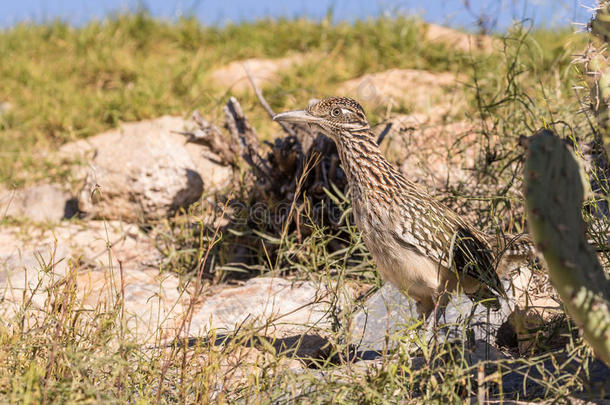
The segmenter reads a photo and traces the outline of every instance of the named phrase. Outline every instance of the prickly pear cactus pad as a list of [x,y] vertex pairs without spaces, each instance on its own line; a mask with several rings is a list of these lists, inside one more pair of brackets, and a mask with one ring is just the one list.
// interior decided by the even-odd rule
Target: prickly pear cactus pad
[[563,142],[550,131],[544,130],[530,138],[525,166],[526,204],[530,229],[538,249],[543,255],[548,267],[552,283],[559,293],[571,317],[583,328],[585,338],[592,346],[599,357],[610,365],[610,282],[607,278],[594,250],[587,242],[584,223],[581,212],[583,201],[583,179],[576,158]]

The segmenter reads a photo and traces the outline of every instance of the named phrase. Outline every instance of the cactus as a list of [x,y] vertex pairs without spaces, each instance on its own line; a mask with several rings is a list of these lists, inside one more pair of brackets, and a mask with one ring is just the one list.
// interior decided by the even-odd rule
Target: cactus
[[582,171],[574,154],[550,131],[544,130],[530,138],[525,168],[526,204],[530,229],[538,249],[543,255],[546,262],[551,280],[564,303],[568,313],[583,330],[585,339],[590,343],[598,356],[610,365],[610,282],[607,278],[594,250],[587,242],[585,234],[585,224],[582,217],[582,208],[585,184]]

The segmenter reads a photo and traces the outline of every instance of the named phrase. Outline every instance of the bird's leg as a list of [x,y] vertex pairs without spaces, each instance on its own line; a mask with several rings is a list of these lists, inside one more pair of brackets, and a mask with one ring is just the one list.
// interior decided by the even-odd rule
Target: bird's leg
[[423,299],[416,302],[416,308],[417,310],[419,315],[427,319],[430,315],[435,309],[435,305],[433,300],[432,297],[427,297]]

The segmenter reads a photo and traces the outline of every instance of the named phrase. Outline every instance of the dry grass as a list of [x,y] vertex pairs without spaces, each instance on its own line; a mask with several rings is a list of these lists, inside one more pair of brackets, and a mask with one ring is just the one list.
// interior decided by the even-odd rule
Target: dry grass
[[[572,33],[513,29],[493,52],[480,54],[451,49],[441,43],[420,43],[420,22],[402,18],[333,25],[302,20],[265,22],[218,28],[202,27],[190,19],[173,25],[135,14],[75,29],[60,23],[41,26],[19,25],[0,34],[0,57],[13,63],[0,65],[0,100],[10,101],[14,108],[0,116],[1,181],[6,184],[23,184],[43,178],[67,179],[67,169],[54,160],[44,160],[48,148],[129,121],[166,114],[186,114],[197,107],[213,118],[227,94],[205,80],[211,69],[246,57],[281,57],[293,52],[321,55],[280,73],[278,81],[268,85],[264,93],[276,110],[302,107],[310,97],[334,92],[346,79],[394,68],[423,69],[461,77],[452,93],[466,101],[462,109],[440,121],[467,120],[477,123],[478,152],[471,179],[435,190],[439,197],[463,213],[473,215],[481,230],[511,232],[523,231],[525,223],[520,194],[522,157],[517,138],[545,126],[582,145],[592,140],[592,129],[572,87],[580,82],[578,67],[571,64],[571,55],[581,49],[586,39]],[[510,369],[529,374],[531,367],[543,370],[538,380],[543,389],[532,392],[532,397],[562,400],[589,386],[585,366],[593,360],[590,349],[570,331],[565,336],[565,344],[546,354],[471,364],[464,342],[451,347],[423,341],[408,331],[392,338],[399,342],[398,351],[375,362],[355,362],[345,341],[346,310],[339,302],[357,306],[349,292],[380,286],[373,264],[349,218],[349,199],[337,190],[328,190],[345,214],[338,232],[312,222],[306,238],[288,230],[278,235],[265,234],[261,228],[242,226],[220,235],[202,219],[222,213],[203,202],[167,220],[148,224],[166,257],[161,269],[181,274],[196,294],[215,284],[266,274],[319,282],[331,287],[330,327],[317,332],[329,345],[315,353],[287,348],[278,340],[261,338],[261,328],[245,324],[221,344],[213,334],[191,344],[162,345],[161,330],[154,345],[142,344],[124,323],[123,290],[118,285],[113,303],[91,309],[78,301],[73,277],[47,290],[44,305],[35,309],[30,299],[33,291],[25,291],[15,318],[0,317],[0,402],[46,403],[57,402],[163,403],[224,402],[264,403],[281,402],[326,403],[460,402],[472,398],[504,399],[500,377]],[[251,94],[241,98],[255,126],[269,138],[274,129]],[[394,112],[409,112],[406,104],[390,110],[382,103],[368,112],[376,123]],[[234,266],[231,245],[238,242],[247,248],[249,266]],[[589,223],[603,221],[589,202]],[[561,372],[544,372],[542,364],[554,363]],[[246,190],[237,190],[233,196],[249,203]],[[330,247],[337,238],[349,247],[339,250]],[[570,370],[567,359],[581,366]],[[460,155],[459,142],[450,152]],[[53,271],[45,264],[42,271]]]

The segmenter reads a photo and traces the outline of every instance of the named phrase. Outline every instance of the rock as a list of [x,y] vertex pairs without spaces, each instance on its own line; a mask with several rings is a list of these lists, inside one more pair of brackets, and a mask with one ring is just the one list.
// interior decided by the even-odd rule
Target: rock
[[[465,295],[461,294],[450,295],[450,300],[445,311],[440,313],[436,320],[439,330],[437,333],[442,334],[444,340],[452,340],[456,339],[463,340],[467,338],[476,342],[481,341],[496,344],[500,332],[503,325],[509,321],[509,317],[514,310],[514,296],[512,293],[509,280],[504,279],[503,284],[508,296],[508,300],[500,299],[501,306],[499,310],[489,310],[482,305],[475,305],[472,300]],[[429,329],[427,337],[432,338],[432,333]],[[468,338],[466,333],[471,334]]]
[[262,329],[258,332],[262,335],[270,333],[277,337],[293,336],[313,328],[323,328],[329,326],[330,318],[329,290],[324,287],[318,286],[312,282],[299,282],[273,277],[259,277],[247,281],[243,286],[226,289],[209,297],[195,309],[192,317],[190,335],[199,336],[215,329],[219,333],[229,333],[239,328],[246,328]]
[[198,200],[204,190],[209,191],[226,185],[231,175],[231,169],[213,162],[214,156],[204,156],[201,146],[186,143],[184,136],[170,132],[182,130],[188,123],[177,117],[164,116],[158,119],[122,125],[120,129],[100,134],[88,139],[65,145],[59,153],[65,158],[91,160],[86,174],[85,183],[79,195],[79,209],[91,217],[105,219],[120,219],[131,222],[165,217],[181,207],[185,207]]
[[[349,335],[352,343],[356,344],[362,356],[369,352],[383,352],[397,347],[401,337],[413,330],[410,326],[414,326],[421,321],[414,301],[406,297],[390,283],[386,283],[382,288],[369,298],[362,309],[356,312],[352,320]],[[436,335],[440,343],[455,340],[471,340],[475,345],[479,342],[495,344],[502,327],[507,321],[514,308],[514,299],[511,295],[508,280],[504,280],[505,287],[509,295],[509,301],[501,300],[501,307],[499,311],[488,310],[484,306],[473,303],[467,296],[460,294],[452,294],[445,310],[437,313],[436,319],[430,319],[423,331],[425,339],[429,341]]]
[[578,375],[586,382],[582,392],[573,391],[570,395],[584,394],[585,398],[589,397],[602,399],[602,396],[607,396],[610,385],[610,368],[598,360],[591,361],[584,364],[578,359],[563,357],[559,355],[554,359],[548,359],[542,362],[533,362],[528,359],[518,360],[506,363],[497,368],[502,370],[502,395],[506,398],[532,398],[543,397],[548,391],[546,379],[551,375],[556,382],[561,378],[571,379]]
[[436,121],[441,117],[459,110],[463,99],[455,99],[455,90],[459,85],[460,77],[451,72],[437,73],[422,70],[406,69],[392,69],[381,72],[368,74],[342,83],[336,92],[354,98],[369,108],[374,108],[379,106],[404,107],[415,113],[422,113]]
[[[336,291],[331,290],[329,286],[321,285],[308,281],[292,281],[276,277],[260,277],[249,280],[239,287],[215,286],[206,293],[207,297],[196,304],[188,327],[182,331],[181,337],[186,339],[189,346],[200,345],[207,348],[221,346],[231,350],[235,345],[255,348],[268,352],[272,349],[274,355],[282,359],[284,370],[300,370],[318,360],[327,361],[333,352],[330,340],[332,322],[341,309],[330,304],[345,305],[344,299],[335,297]],[[347,294],[352,294],[351,287],[347,287]]]
[[[568,395],[562,394],[561,401],[567,399],[574,404],[606,404],[610,382],[610,368],[598,360],[583,362],[581,358],[558,353],[547,359],[510,359],[484,342],[478,342],[473,348],[463,351],[464,359],[471,368],[473,382],[478,382],[478,372],[483,370],[485,403],[521,405],[539,403],[549,404],[557,403],[557,398],[552,399],[567,381],[571,385],[575,380],[582,384],[582,389],[573,388]],[[441,356],[428,358],[421,356],[409,358],[407,364],[397,356],[379,358],[344,363],[330,369],[320,370],[305,369],[289,371],[290,378],[280,402],[295,402],[296,397],[305,402],[311,396],[317,399],[316,392],[327,387],[336,387],[337,383],[352,384],[362,381],[374,384],[387,381],[389,370],[395,367],[405,370],[404,374],[397,373],[393,382],[397,388],[401,383],[409,387],[418,387],[420,382],[425,384],[433,376],[444,383],[447,363]],[[413,397],[411,402],[420,403],[421,391],[414,389],[410,392]],[[492,362],[481,364],[481,368],[471,366],[489,358]],[[380,398],[391,395],[392,391],[379,391]],[[470,394],[477,393],[479,386],[475,383]],[[429,367],[431,358],[440,362]],[[455,360],[460,364],[462,350]],[[476,397],[472,397],[470,403],[479,403]],[[540,400],[549,397],[547,401]]]
[[403,334],[408,327],[417,323],[419,316],[414,301],[408,298],[390,283],[386,283],[377,292],[366,301],[363,308],[356,312],[350,324],[352,328],[349,332],[352,344],[356,344],[361,352],[380,352],[396,347],[397,342],[391,337],[397,337]]
[[501,41],[486,35],[474,35],[434,24],[425,24],[425,35],[427,41],[435,43],[442,43],[453,49],[457,49],[465,52],[478,51],[491,52],[494,48],[494,46],[501,46]]
[[5,114],[13,109],[13,104],[9,102],[4,101],[0,101],[0,116]]
[[184,312],[184,302],[189,296],[181,291],[179,278],[171,273],[159,274],[158,263],[162,258],[152,241],[135,226],[114,222],[93,221],[86,223],[66,223],[51,229],[30,229],[25,232],[16,227],[0,227],[0,318],[5,322],[10,322],[25,306],[27,318],[34,320],[48,312],[54,302],[63,300],[63,290],[73,293],[78,301],[77,308],[83,311],[83,316],[94,313],[93,309],[111,312],[121,307],[128,330],[127,334],[143,342],[156,337],[159,332],[167,339],[175,337]]
[[92,270],[79,272],[74,279],[77,296],[83,309],[100,309],[104,311],[112,311],[121,308],[124,313],[124,320],[129,334],[141,343],[155,343],[160,338],[161,342],[168,342],[175,338],[179,332],[188,301],[188,295],[182,291],[180,278],[172,273],[160,273],[157,268],[136,269],[129,266],[123,266],[123,278],[119,267],[115,268],[105,267]]
[[569,334],[565,320],[565,315],[561,301],[557,293],[551,284],[547,273],[534,273],[528,269],[521,269],[514,278],[513,284],[516,296],[517,308],[511,316],[511,323],[514,325],[518,340],[519,353],[531,355],[541,348],[546,351],[551,342],[553,347],[566,345]]
[[57,246],[49,241],[42,242],[34,248],[24,249],[18,247],[8,250],[7,247],[11,242],[3,232],[0,237],[3,248],[0,254],[0,315],[3,307],[10,313],[15,313],[19,307],[23,304],[37,308],[43,308],[48,295],[48,288],[63,278],[66,274],[68,269],[67,250],[62,246]]
[[232,62],[211,72],[210,79],[215,86],[224,90],[230,89],[235,92],[242,92],[251,89],[251,85],[244,66],[248,67],[257,86],[261,88],[277,79],[278,73],[282,70],[286,70],[301,63],[306,58],[301,53],[282,58],[270,59],[260,59],[254,58]]
[[[521,268],[513,272],[511,280],[502,280],[509,297],[508,301],[502,300],[502,308],[498,311],[489,310],[480,305],[475,306],[469,298],[463,295],[452,295],[445,311],[437,314],[436,323],[440,342],[469,339],[473,342],[487,342],[493,345],[518,349],[521,354],[531,355],[540,349],[560,349],[569,341],[569,333],[560,301],[544,273],[534,275],[528,268]],[[353,343],[357,343],[361,358],[373,357],[378,353],[396,347],[401,337],[408,333],[410,325],[416,325],[419,316],[413,303],[388,282],[381,289],[368,299],[363,308],[354,314],[350,335]],[[432,336],[432,319],[426,327],[425,337],[429,340]]]
[[547,272],[538,272],[534,273],[530,270],[526,268],[522,268],[517,272],[513,278],[513,286],[515,290],[516,300],[519,307],[523,309],[529,309],[536,312],[540,319],[544,322],[548,321],[558,315],[564,313],[562,304],[558,294],[552,285]]
[[393,117],[389,122],[376,126],[375,133],[380,134],[384,129],[388,133],[383,139],[381,148],[391,161],[399,163],[401,171],[410,179],[414,179],[432,189],[443,189],[448,184],[455,186],[461,183],[467,183],[471,182],[480,152],[480,141],[479,126],[470,122],[462,121],[440,124],[427,123],[422,116],[415,115]]
[[57,185],[53,184],[40,184],[21,189],[4,191],[0,192],[0,215],[16,218],[27,218],[36,222],[57,222],[65,218],[70,218],[76,214],[76,207],[70,194]]

